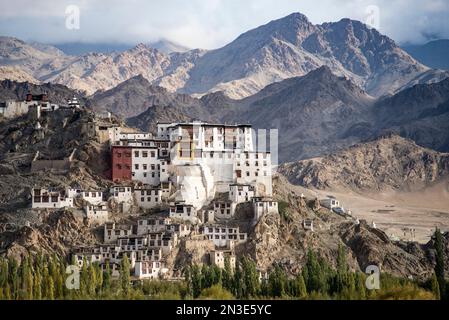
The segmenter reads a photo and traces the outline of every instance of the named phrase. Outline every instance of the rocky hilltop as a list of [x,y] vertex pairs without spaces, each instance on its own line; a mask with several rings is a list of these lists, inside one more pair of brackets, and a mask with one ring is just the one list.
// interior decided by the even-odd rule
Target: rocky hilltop
[[376,192],[390,190],[396,190],[409,191],[416,188],[424,187],[444,179],[449,179],[449,154],[441,153],[418,146],[413,142],[395,135],[388,135],[366,143],[358,144],[342,152],[318,158],[285,164],[279,167],[279,172],[286,176],[290,182],[311,188],[339,190],[343,189],[361,192]]
[[142,75],[138,75],[125,81],[112,89],[97,93],[91,97],[89,105],[96,111],[109,111],[124,118],[129,118],[145,112],[149,108],[154,106],[179,107],[193,107],[201,105],[200,101],[185,94],[170,93],[167,89],[153,85]]

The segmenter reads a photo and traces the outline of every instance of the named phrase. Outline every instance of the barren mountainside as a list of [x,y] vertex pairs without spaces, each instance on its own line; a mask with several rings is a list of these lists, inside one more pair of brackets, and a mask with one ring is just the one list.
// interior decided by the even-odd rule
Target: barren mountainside
[[279,172],[287,177],[291,183],[318,189],[331,189],[335,190],[342,189],[357,191],[367,191],[402,190],[406,191],[412,189],[426,186],[444,179],[449,179],[449,154],[439,153],[419,146],[411,141],[395,135],[389,135],[370,142],[358,144],[342,152],[318,158],[285,164],[279,167]]

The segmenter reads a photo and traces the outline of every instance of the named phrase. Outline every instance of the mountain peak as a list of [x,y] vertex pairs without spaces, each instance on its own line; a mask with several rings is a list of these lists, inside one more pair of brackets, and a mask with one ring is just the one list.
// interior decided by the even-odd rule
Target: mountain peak
[[299,12],[295,12],[281,19],[283,19],[300,22],[306,23],[310,23],[309,19],[303,14]]

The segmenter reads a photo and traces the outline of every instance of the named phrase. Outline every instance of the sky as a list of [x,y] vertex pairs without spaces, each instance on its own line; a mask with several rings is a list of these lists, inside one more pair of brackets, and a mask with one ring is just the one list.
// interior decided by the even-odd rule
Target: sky
[[13,36],[26,41],[34,41],[53,44],[77,42],[96,43],[121,43],[132,44],[153,42],[162,39],[167,39],[192,48],[215,49],[230,42],[243,32],[295,12],[300,12],[306,15],[312,23],[334,22],[344,18],[355,19],[371,25],[401,44],[408,43],[420,44],[435,39],[449,38],[449,0],[214,0],[38,0],[0,0],[0,35]]

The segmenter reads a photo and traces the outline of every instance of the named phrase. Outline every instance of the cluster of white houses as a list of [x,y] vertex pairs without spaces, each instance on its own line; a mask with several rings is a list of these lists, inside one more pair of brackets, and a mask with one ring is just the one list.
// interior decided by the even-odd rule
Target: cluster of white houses
[[23,101],[8,100],[0,103],[0,116],[6,118],[13,118],[27,114],[34,116],[34,118],[40,118],[41,114],[45,112],[51,112],[60,109],[81,109],[81,106],[79,102],[76,97],[73,98],[67,101],[66,105],[60,105],[52,103],[49,100],[47,94],[43,94],[33,95],[32,93],[28,93]]

